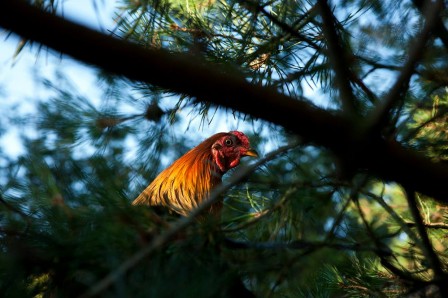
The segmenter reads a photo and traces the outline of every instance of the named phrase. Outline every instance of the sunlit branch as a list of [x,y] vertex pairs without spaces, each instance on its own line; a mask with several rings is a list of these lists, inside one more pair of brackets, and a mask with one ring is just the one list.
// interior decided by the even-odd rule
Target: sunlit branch
[[234,227],[224,228],[223,227],[223,232],[227,232],[226,233],[238,231],[244,229],[257,223],[261,220],[267,217],[277,210],[283,206],[287,199],[296,192],[298,188],[297,186],[293,186],[288,189],[285,192],[282,196],[276,203],[269,207],[255,214],[252,213],[252,218],[249,220],[240,224],[240,225]]
[[[423,223],[423,225],[425,228],[434,229],[448,229],[448,224],[442,223]],[[414,227],[418,225],[414,222],[406,222],[406,225],[410,227]]]
[[402,217],[388,204],[387,204],[382,195],[377,195],[367,191],[366,195],[371,198],[375,200],[392,218],[400,227],[407,235],[412,241],[418,245],[422,245],[420,240],[417,236],[410,228],[406,223]]
[[436,115],[425,121],[424,121],[416,127],[409,131],[403,138],[405,140],[411,140],[417,136],[421,131],[423,129],[429,125],[430,125],[437,122],[435,121],[443,121],[443,118],[447,117],[445,113],[437,113]]
[[[359,213],[368,235],[370,239],[374,242],[376,248],[375,253],[380,259],[383,266],[397,276],[403,279],[408,281],[413,280],[416,284],[422,282],[418,279],[414,278],[411,274],[406,271],[401,269],[394,265],[391,261],[392,260],[396,259],[389,248],[383,244],[378,239],[371,228],[361,207],[357,194],[353,194],[352,198],[354,202],[357,207]],[[387,247],[389,254],[384,254],[383,251]]]
[[442,264],[436,252],[435,252],[425,227],[423,223],[423,219],[417,206],[416,192],[410,189],[405,189],[407,199],[409,208],[412,215],[418,232],[421,239],[422,246],[422,250],[429,264],[429,266],[434,272],[434,279],[437,283],[440,288],[441,292],[444,297],[448,295],[448,285],[446,285],[446,281],[447,275],[443,270]]

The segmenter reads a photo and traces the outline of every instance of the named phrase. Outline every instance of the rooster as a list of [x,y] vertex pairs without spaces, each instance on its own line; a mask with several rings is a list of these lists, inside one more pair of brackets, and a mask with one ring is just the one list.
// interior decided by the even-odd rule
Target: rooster
[[[248,138],[244,133],[237,131],[231,131],[227,133],[223,132],[215,134],[207,139],[175,161],[173,164],[160,173],[150,185],[133,201],[133,205],[140,205],[140,204],[166,207],[171,211],[179,214],[185,216],[210,195],[212,189],[222,181],[222,176],[230,169],[239,165],[241,157],[247,156],[258,157],[257,152],[251,148]],[[221,201],[211,206],[209,210],[209,214],[219,215],[222,207]]]

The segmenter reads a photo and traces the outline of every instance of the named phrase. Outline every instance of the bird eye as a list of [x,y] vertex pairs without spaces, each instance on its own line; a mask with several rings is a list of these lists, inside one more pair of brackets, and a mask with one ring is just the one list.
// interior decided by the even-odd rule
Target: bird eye
[[233,145],[233,141],[230,139],[226,139],[225,142],[226,145],[229,146]]

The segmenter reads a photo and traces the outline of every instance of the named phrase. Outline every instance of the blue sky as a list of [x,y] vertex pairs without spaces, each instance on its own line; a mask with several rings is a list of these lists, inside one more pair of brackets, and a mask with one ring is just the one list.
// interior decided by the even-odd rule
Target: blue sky
[[[90,99],[101,93],[95,85],[96,79],[94,72],[89,68],[67,57],[61,58],[47,52],[45,48],[39,51],[37,45],[27,46],[16,56],[16,52],[21,39],[15,35],[8,36],[8,32],[0,31],[0,112],[3,118],[2,127],[8,128],[6,133],[0,137],[0,148],[10,156],[15,157],[24,152],[19,136],[20,133],[33,134],[32,130],[23,129],[19,126],[11,125],[14,120],[10,117],[18,114],[23,116],[27,114],[27,118],[30,122],[37,116],[34,112],[36,101],[43,99],[50,93],[41,83],[41,79],[53,79],[57,71],[61,70],[79,89],[80,94],[89,94]],[[103,31],[113,27],[113,14],[115,1],[69,0],[63,2],[60,11],[65,17],[92,28]],[[98,6],[96,10],[94,3]]]

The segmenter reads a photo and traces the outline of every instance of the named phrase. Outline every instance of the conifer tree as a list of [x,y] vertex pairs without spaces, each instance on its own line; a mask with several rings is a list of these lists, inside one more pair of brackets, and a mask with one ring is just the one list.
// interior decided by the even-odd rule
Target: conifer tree
[[[41,81],[49,97],[37,100],[34,114],[24,116],[14,109],[1,110],[0,137],[11,127],[26,127],[31,133],[21,136],[26,152],[13,159],[0,147],[0,292],[6,297],[79,297],[106,296],[129,297],[327,297],[447,297],[447,190],[444,183],[448,180],[446,119],[448,114],[447,74],[448,34],[445,23],[447,11],[442,1],[365,1],[139,0],[116,1],[116,27],[101,33],[69,21],[60,14],[64,1],[29,1],[7,0],[0,2],[0,27],[23,38],[18,47],[17,56],[31,48],[67,59],[71,57],[97,71],[99,99],[81,93],[62,71],[54,79]],[[210,135],[227,123],[245,132],[262,157],[230,172],[209,199],[225,196],[221,222],[198,222],[193,215],[184,217],[161,213],[150,207],[130,205],[133,199],[169,164],[202,140],[197,133]],[[101,1],[92,0],[100,10]]]

